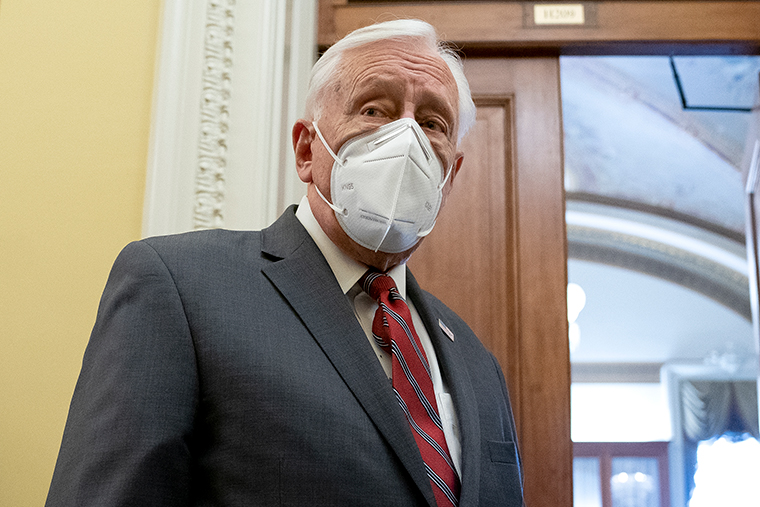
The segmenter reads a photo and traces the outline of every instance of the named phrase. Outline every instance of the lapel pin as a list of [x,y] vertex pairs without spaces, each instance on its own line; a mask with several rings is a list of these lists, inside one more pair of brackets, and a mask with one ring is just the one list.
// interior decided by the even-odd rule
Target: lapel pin
[[454,340],[454,333],[445,325],[441,319],[439,319],[438,322],[440,327],[449,339],[453,342]]

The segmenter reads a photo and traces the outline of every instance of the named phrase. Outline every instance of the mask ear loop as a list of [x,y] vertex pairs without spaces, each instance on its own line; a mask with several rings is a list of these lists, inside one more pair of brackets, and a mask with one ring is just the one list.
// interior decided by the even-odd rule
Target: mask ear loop
[[[438,220],[434,220],[434,221],[430,228],[424,231],[420,231],[417,233],[417,237],[420,238],[424,237],[430,234],[435,226]],[[442,190],[449,178],[452,172],[453,168],[453,162],[448,170],[443,182],[439,185],[438,190]]]
[[348,216],[348,210],[344,208],[342,209],[329,202],[324,196],[321,192],[316,184],[315,183],[314,187],[318,194],[327,205],[337,213],[338,213],[344,216]]
[[[323,145],[327,150],[335,161],[339,166],[343,167],[343,165],[324,138],[322,134],[317,126],[317,122],[312,122],[316,132],[321,141]],[[345,208],[342,209],[329,202],[322,193],[316,184],[314,184],[314,188],[315,188],[318,194],[327,205],[336,212],[344,216],[348,216],[348,210]]]
[[417,233],[417,237],[420,238],[424,237],[430,234],[432,231],[437,222],[438,221],[434,221],[430,228],[424,231],[421,231]]
[[438,189],[439,191],[443,189],[449,178],[452,172],[453,168],[453,163],[452,163],[449,168],[444,179],[440,185],[439,184]]
[[335,161],[337,163],[343,168],[343,164],[327,143],[317,125],[316,121],[312,122],[312,123],[319,138],[324,146]]

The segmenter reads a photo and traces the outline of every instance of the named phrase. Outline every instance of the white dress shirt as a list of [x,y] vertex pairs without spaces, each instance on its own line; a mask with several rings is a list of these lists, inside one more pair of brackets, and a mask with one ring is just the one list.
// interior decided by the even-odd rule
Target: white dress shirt
[[[378,305],[358,284],[359,278],[367,271],[368,267],[350,257],[337,247],[324,232],[312,213],[306,195],[297,207],[296,216],[315,242],[330,266],[343,292],[354,309],[355,314],[365,333],[388,378],[392,377],[391,357],[375,341],[372,336],[372,322]],[[433,385],[442,422],[444,435],[454,464],[461,478],[461,448],[457,418],[451,397],[442,378],[436,354],[429,335],[421,319],[412,302],[406,299],[406,264],[399,264],[386,273],[392,277],[400,294],[408,304],[415,329],[421,342],[430,366]]]

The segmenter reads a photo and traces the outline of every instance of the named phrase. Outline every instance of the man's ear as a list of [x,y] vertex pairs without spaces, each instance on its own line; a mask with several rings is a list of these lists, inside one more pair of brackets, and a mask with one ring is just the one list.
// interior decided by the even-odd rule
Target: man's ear
[[451,174],[449,178],[449,185],[453,185],[454,180],[458,173],[461,168],[463,162],[464,156],[463,152],[456,152],[455,159],[452,168]]
[[311,144],[314,138],[314,133],[311,126],[311,122],[300,118],[294,125],[292,131],[292,140],[296,164],[296,169],[300,179],[305,183],[312,183],[312,153]]

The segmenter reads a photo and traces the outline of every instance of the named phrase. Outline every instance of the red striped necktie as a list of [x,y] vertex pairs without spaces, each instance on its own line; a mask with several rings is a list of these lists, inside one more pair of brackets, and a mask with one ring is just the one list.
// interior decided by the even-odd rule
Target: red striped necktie
[[426,355],[412,323],[412,318],[408,307],[390,276],[369,270],[359,281],[364,291],[380,304],[374,316],[372,330],[374,339],[383,348],[390,348],[392,357],[392,384],[398,402],[405,414],[421,454],[439,507],[458,505],[460,482],[451,459],[444,435]]

